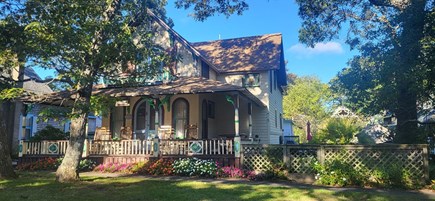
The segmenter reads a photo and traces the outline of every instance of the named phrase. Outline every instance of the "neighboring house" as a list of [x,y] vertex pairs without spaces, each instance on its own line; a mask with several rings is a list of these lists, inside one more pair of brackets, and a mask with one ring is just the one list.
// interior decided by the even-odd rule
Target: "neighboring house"
[[243,140],[249,140],[269,144],[279,144],[279,139],[283,134],[282,109],[283,88],[287,85],[285,67],[284,54],[281,34],[273,34],[196,43],[190,43],[172,29],[160,19],[151,14],[155,20],[154,26],[158,34],[157,40],[164,48],[174,50],[181,59],[169,67],[172,73],[150,81],[144,81],[143,85],[139,86],[121,88],[108,82],[104,86],[100,86],[94,91],[94,95],[109,95],[122,98],[110,115],[102,119],[103,130],[107,131],[114,138],[142,139],[154,137],[159,128],[173,128],[173,134],[169,136],[159,136],[160,138],[195,139],[206,139],[233,138],[238,131]]
[[[33,103],[34,104],[24,103],[19,103],[18,101],[17,105],[20,110],[16,111],[15,115],[16,123],[14,127],[13,143],[13,147],[17,146],[19,140],[28,140],[35,135],[36,132],[43,129],[48,125],[50,125],[61,130],[65,132],[69,132],[70,121],[63,119],[53,119],[51,118],[46,121],[38,120],[38,116],[41,110],[47,107],[57,107],[48,105]],[[42,94],[48,94],[53,93],[52,89],[45,83],[40,83],[41,79],[32,68],[25,68],[24,73],[24,80],[28,80],[23,83],[23,89],[28,92],[41,95]],[[97,127],[101,127],[101,117],[90,115],[88,119],[88,133],[94,133]]]
[[293,125],[292,120],[284,119],[283,122],[283,136],[294,136],[293,127]]

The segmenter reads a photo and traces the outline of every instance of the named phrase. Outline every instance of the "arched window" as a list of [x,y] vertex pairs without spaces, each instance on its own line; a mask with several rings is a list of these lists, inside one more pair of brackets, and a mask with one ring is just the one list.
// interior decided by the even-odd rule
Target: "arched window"
[[174,128],[175,132],[175,137],[180,139],[184,139],[185,137],[185,129],[186,127],[189,123],[189,104],[187,100],[183,98],[178,98],[173,102],[172,109],[172,127]]
[[[151,131],[155,132],[156,129],[157,131],[156,124],[156,116],[155,109],[154,107],[150,105],[149,101],[146,99],[142,99],[135,104],[134,109],[134,114],[133,125],[134,131],[136,135],[136,138],[141,139],[145,139],[154,136],[149,136],[149,135]],[[159,111],[158,118],[159,119],[158,123],[159,125],[163,124],[163,112],[164,110],[162,106]]]

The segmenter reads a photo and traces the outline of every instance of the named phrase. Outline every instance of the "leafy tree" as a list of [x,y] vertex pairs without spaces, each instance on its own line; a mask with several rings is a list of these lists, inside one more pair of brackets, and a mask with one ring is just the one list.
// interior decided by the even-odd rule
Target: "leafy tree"
[[199,21],[203,21],[212,16],[216,14],[223,14],[228,17],[235,13],[241,15],[244,11],[248,9],[248,4],[243,0],[210,0],[206,1],[200,0],[176,0],[175,3],[176,8],[182,8],[187,9],[193,7],[193,13],[191,14],[193,18]]
[[117,78],[121,72],[131,71],[130,78],[136,78],[146,76],[153,76],[161,65],[169,62],[170,58],[166,51],[154,42],[155,31],[151,25],[152,21],[152,15],[148,9],[152,9],[156,15],[166,20],[164,8],[165,1],[129,1],[115,0],[111,1],[83,0],[50,1],[45,0],[29,0],[24,2],[25,14],[28,22],[25,29],[32,35],[32,39],[26,42],[32,44],[34,55],[31,59],[32,64],[56,70],[58,82],[66,83],[74,100],[69,118],[71,118],[70,137],[70,142],[63,160],[56,173],[57,181],[73,181],[79,179],[78,168],[83,149],[87,116],[90,111],[92,90],[94,83],[97,83],[100,77]]
[[316,135],[313,136],[313,141],[311,142],[322,144],[347,144],[351,143],[361,129],[363,124],[356,118],[331,118],[327,120],[326,119],[325,123]]
[[306,127],[306,123],[310,120],[312,127],[312,131],[316,132],[318,124],[325,118],[329,116],[330,112],[330,104],[332,99],[332,95],[327,84],[323,84],[317,77],[311,77],[307,76],[305,77],[298,77],[294,80],[294,84],[289,85],[287,90],[287,94],[283,97],[283,105],[284,117],[288,119],[292,119],[296,127],[295,132],[303,138],[305,135],[303,131]]
[[13,132],[13,124],[14,119],[9,117],[11,113],[12,115],[15,109],[12,100],[22,93],[21,87],[21,83],[17,82],[19,78],[22,78],[22,74],[27,51],[29,50],[26,41],[27,36],[24,31],[21,20],[16,14],[20,13],[19,5],[20,1],[11,1],[5,0],[0,2],[0,153],[0,178],[15,178],[16,176],[13,170],[10,149],[11,151],[10,145]]
[[363,110],[372,112],[381,108],[388,109],[395,113],[398,121],[395,142],[404,143],[415,143],[417,126],[417,102],[433,99],[433,89],[428,88],[433,85],[435,77],[433,73],[434,64],[433,59],[433,44],[434,2],[430,0],[404,0],[400,1],[378,0],[353,0],[345,1],[323,0],[296,0],[300,7],[299,14],[303,21],[302,27],[299,33],[300,41],[312,46],[316,43],[337,38],[341,29],[347,29],[346,41],[351,47],[359,50],[361,54],[350,61],[350,69],[346,69],[340,73],[336,82],[356,107],[362,107]]

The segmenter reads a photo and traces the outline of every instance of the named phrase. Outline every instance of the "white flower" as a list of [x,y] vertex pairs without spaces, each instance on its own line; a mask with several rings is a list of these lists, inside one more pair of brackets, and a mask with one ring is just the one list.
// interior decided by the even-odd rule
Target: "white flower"
[[346,181],[347,179],[343,177],[343,179],[342,177],[343,181]]

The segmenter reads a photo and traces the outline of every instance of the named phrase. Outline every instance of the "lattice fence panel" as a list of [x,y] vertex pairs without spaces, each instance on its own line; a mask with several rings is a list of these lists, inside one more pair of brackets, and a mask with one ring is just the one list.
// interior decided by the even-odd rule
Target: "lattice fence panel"
[[270,169],[277,165],[282,165],[285,161],[290,173],[315,173],[311,165],[317,161],[321,163],[330,162],[336,159],[350,164],[356,169],[362,171],[372,171],[378,169],[387,169],[393,166],[398,166],[409,173],[414,179],[419,180],[424,178],[428,178],[428,168],[427,147],[420,145],[377,145],[373,146],[353,145],[346,145],[342,146],[332,145],[323,145],[325,146],[311,145],[290,146],[280,145],[270,146],[264,145],[243,145],[242,153],[243,167],[251,170],[262,171]]
[[283,147],[279,146],[269,146],[247,145],[243,145],[243,151],[242,149],[243,159],[243,168],[251,170],[262,171],[273,169],[274,165],[283,164]]
[[357,149],[349,148],[342,149],[332,148],[325,147],[324,154],[324,158],[325,162],[336,160],[346,161],[352,165],[355,169],[363,171],[363,170],[372,171],[376,169],[387,169],[393,166],[400,166],[402,169],[407,171],[416,178],[423,178],[425,174],[424,160],[424,156],[423,149],[419,148],[400,149],[394,148],[386,149],[385,147],[383,148],[370,147],[369,149],[365,149],[361,148]]
[[317,161],[317,148],[315,147],[307,148],[299,147],[295,148],[291,147],[287,147],[288,166],[288,169],[289,173],[314,173],[314,170],[311,165]]

